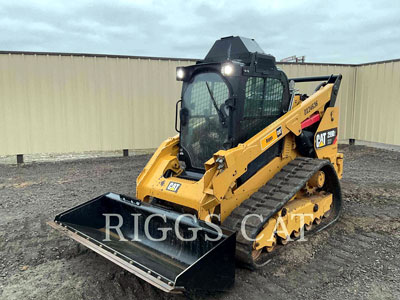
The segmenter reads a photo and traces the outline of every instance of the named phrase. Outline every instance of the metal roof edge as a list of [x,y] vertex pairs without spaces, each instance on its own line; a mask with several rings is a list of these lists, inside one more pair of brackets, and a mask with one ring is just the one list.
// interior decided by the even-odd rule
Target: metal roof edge
[[78,53],[56,52],[46,52],[24,51],[14,51],[0,50],[0,54],[4,54],[25,55],[32,55],[55,56],[66,56],[89,57],[113,58],[132,59],[139,59],[162,60],[185,61],[189,60],[192,61],[196,61],[199,59],[189,58],[164,57],[144,56],[122,55],[108,54],[104,54],[82,53]]
[[[81,53],[55,52],[47,52],[25,51],[14,51],[0,50],[0,54],[31,55],[66,56],[89,57],[111,58],[134,59],[164,60],[181,61],[197,61],[202,60],[197,58],[190,58],[168,57],[144,56],[125,55],[107,54]],[[322,65],[341,66],[345,66],[354,67],[385,63],[396,62],[400,61],[400,58],[396,59],[392,59],[358,64],[332,63],[305,62],[304,63],[288,62],[281,62],[277,61],[276,64],[287,65]]]

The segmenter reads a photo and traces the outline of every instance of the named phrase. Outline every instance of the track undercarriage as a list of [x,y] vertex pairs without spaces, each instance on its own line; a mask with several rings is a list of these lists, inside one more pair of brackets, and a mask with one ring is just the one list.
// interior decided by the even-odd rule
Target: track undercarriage
[[302,237],[302,233],[308,234],[322,230],[338,219],[341,206],[341,195],[339,182],[333,167],[328,161],[308,158],[297,158],[284,167],[275,177],[234,210],[230,216],[224,221],[223,225],[232,230],[237,230],[236,258],[245,266],[252,269],[265,265],[282,247],[292,240],[296,240]]

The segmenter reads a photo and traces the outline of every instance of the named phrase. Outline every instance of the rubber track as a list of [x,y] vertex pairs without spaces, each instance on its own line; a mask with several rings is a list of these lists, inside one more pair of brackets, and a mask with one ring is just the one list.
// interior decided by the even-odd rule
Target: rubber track
[[[236,258],[244,265],[252,269],[262,266],[265,262],[259,265],[254,263],[251,255],[253,247],[253,242],[248,240],[242,236],[241,227],[242,220],[246,215],[253,214],[262,215],[263,221],[256,217],[248,218],[245,230],[248,236],[254,239],[263,228],[264,224],[282,208],[306,183],[311,178],[315,172],[328,165],[332,166],[329,161],[309,158],[300,157],[293,160],[279,171],[266,185],[262,187],[249,198],[242,202],[224,221],[223,226],[235,231],[237,231],[236,246]],[[338,215],[330,223],[324,226],[320,230],[326,227],[335,221]]]

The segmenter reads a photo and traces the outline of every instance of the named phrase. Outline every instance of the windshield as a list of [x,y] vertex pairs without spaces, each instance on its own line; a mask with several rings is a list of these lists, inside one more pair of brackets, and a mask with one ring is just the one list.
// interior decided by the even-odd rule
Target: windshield
[[206,161],[211,158],[214,153],[221,149],[228,136],[228,127],[223,125],[225,122],[222,105],[229,97],[229,91],[228,87],[220,75],[211,73],[201,73],[195,76],[192,82],[188,84],[183,96],[182,108],[187,109],[188,114],[187,121],[181,128],[181,146],[189,156],[192,167],[203,169]]

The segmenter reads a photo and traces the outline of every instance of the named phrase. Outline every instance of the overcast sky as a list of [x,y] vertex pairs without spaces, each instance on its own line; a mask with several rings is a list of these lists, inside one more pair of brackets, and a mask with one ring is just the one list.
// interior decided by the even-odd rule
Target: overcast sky
[[400,58],[400,0],[370,1],[331,1],[291,1],[287,0],[275,1],[262,0],[220,1],[216,0],[194,1],[154,1],[134,0],[58,1],[54,0],[18,1],[0,0],[0,50],[97,53],[173,57],[203,58],[215,40],[224,36],[239,35],[256,39],[265,52],[272,54],[279,60],[290,55],[305,55],[308,62],[361,63],[382,60]]

